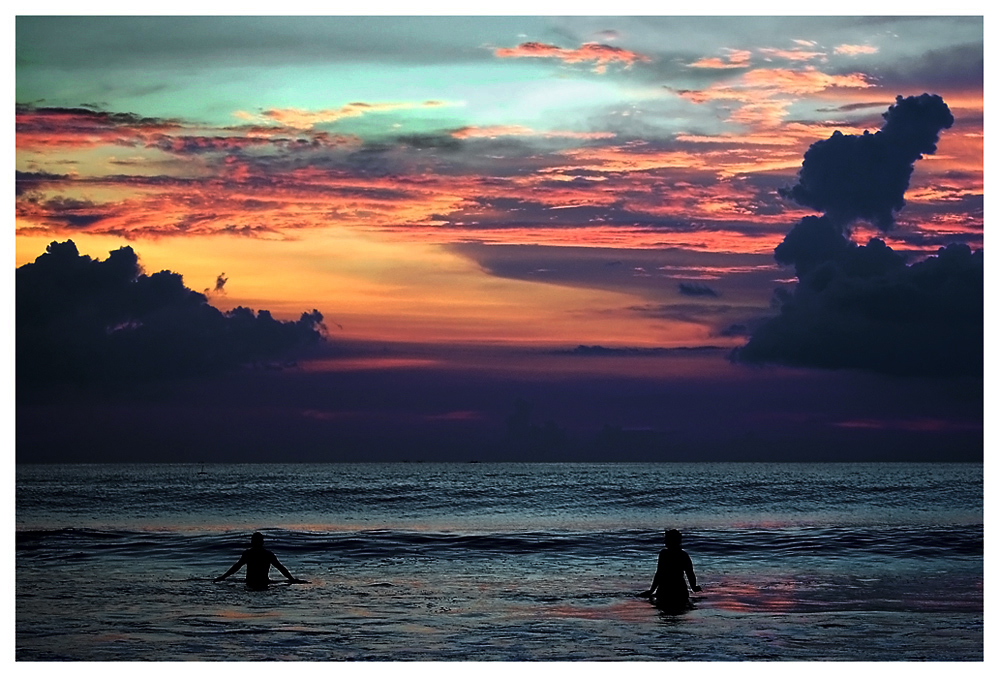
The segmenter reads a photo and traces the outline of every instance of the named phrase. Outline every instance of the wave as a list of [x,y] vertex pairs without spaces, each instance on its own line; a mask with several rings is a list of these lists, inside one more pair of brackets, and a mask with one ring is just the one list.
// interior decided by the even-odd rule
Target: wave
[[[282,553],[294,553],[304,557],[333,555],[353,559],[447,555],[451,558],[473,558],[500,555],[548,555],[572,558],[616,558],[653,557],[660,546],[659,535],[645,530],[600,531],[440,532],[405,530],[306,531],[277,529],[267,531],[269,546]],[[686,533],[684,547],[700,561],[723,558],[779,561],[797,557],[852,558],[870,556],[925,559],[984,556],[984,528],[980,525],[906,527],[888,526],[879,528],[837,527],[703,530]],[[20,530],[16,532],[17,555],[44,557],[70,553],[176,558],[181,559],[229,556],[247,546],[247,532],[196,533],[164,530],[142,531],[67,528],[51,530]]]

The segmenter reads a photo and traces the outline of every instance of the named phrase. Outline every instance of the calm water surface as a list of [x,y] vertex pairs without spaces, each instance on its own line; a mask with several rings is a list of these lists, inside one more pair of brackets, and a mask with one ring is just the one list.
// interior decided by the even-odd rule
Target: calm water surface
[[[16,658],[20,660],[729,660],[983,660],[983,468],[977,464],[483,464],[161,465],[18,466],[16,478]],[[703,589],[685,615],[663,614],[633,594],[648,587],[664,527],[680,528]],[[254,529],[266,533],[268,546],[303,584],[247,592],[239,574],[220,584],[210,581],[236,561]]]

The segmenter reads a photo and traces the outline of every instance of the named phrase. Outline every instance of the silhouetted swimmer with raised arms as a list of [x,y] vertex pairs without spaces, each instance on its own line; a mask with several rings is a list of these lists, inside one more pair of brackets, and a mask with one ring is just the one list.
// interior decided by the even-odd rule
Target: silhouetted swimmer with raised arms
[[212,581],[220,582],[238,571],[242,566],[246,565],[246,585],[249,590],[265,590],[271,582],[269,578],[269,569],[272,564],[285,576],[289,583],[306,583],[308,582],[293,577],[272,552],[263,547],[264,538],[261,533],[256,532],[252,535],[250,548],[244,551],[240,558],[227,572]]
[[681,611],[691,608],[685,574],[693,592],[700,592],[702,588],[697,585],[691,559],[681,547],[681,534],[677,529],[665,531],[664,538],[665,547],[659,553],[656,571],[649,590],[639,594],[642,597],[647,597],[659,608],[671,611]]

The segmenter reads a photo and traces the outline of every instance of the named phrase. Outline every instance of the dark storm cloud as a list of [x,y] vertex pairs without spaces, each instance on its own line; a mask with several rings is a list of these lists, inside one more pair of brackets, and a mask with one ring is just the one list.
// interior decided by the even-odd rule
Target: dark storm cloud
[[853,245],[802,277],[791,296],[783,303],[780,314],[757,329],[747,344],[734,354],[738,360],[750,363],[779,363],[827,368],[853,368],[900,375],[982,375],[983,365],[983,254],[963,244],[950,245],[924,261],[906,267],[901,257],[876,238],[864,246]]
[[268,311],[239,307],[224,314],[207,303],[206,297],[185,287],[181,276],[166,270],[146,276],[130,246],[113,251],[104,262],[80,255],[72,240],[62,243],[52,242],[42,256],[16,270],[16,354],[18,387],[61,382],[84,384],[137,382],[161,378],[207,374],[224,371],[248,362],[278,359],[295,348],[322,338],[322,315],[315,310],[292,322],[275,320]]
[[[935,151],[939,130],[949,127],[953,118],[940,97],[925,95],[898,100],[885,115],[886,125],[876,135],[852,136],[836,135],[812,146],[805,156],[799,184],[785,194],[802,204],[825,210],[826,215],[805,217],[775,249],[775,258],[780,264],[794,265],[799,282],[791,293],[782,292],[780,314],[757,327],[746,345],[733,352],[733,359],[748,363],[778,363],[834,369],[852,368],[898,375],[983,375],[984,288],[983,253],[955,243],[912,265],[877,237],[860,247],[844,234],[852,219],[868,218],[884,228],[892,227],[894,211],[900,209],[914,161]],[[861,186],[861,177],[873,184]]]
[[801,278],[826,261],[838,259],[851,245],[844,237],[841,229],[827,217],[808,216],[804,218],[792,229],[775,249],[774,254],[776,260],[782,264],[795,266],[797,276]]
[[718,333],[721,337],[741,337],[745,338],[751,335],[752,331],[749,325],[745,323],[735,323],[721,329]]
[[945,103],[936,95],[924,94],[918,97],[898,98],[884,115],[885,123],[880,131],[874,134],[846,135],[836,132],[828,139],[814,143],[805,153],[797,184],[783,191],[782,195],[801,205],[822,211],[836,227],[843,227],[858,219],[868,220],[883,230],[890,229],[894,223],[894,214],[904,207],[903,195],[908,187],[914,163],[924,155],[935,153],[939,132],[952,126],[954,119]]

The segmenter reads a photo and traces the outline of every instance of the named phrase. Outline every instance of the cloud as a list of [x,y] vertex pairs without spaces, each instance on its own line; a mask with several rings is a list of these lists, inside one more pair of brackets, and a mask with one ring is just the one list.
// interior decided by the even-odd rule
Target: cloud
[[273,109],[264,110],[258,116],[239,110],[235,116],[247,120],[263,120],[273,122],[296,129],[308,129],[320,124],[335,122],[345,118],[359,117],[369,113],[426,108],[436,108],[450,105],[441,101],[430,100],[422,102],[379,102],[375,103],[359,102],[349,103],[339,108],[311,111],[295,108]]
[[695,90],[667,89],[696,104],[722,100],[738,101],[744,103],[760,103],[762,99],[776,97],[787,99],[791,97],[818,94],[832,88],[861,89],[873,87],[869,77],[863,73],[829,74],[812,67],[807,67],[800,70],[785,68],[760,68],[749,70],[736,79],[717,82],[705,88]]
[[826,55],[822,52],[808,51],[801,49],[794,49],[790,50],[775,48],[759,48],[757,51],[768,59],[777,58],[795,62],[804,61],[810,61],[820,59],[825,60]]
[[847,113],[862,110],[881,108],[885,105],[885,101],[871,101],[867,102],[854,102],[833,107],[822,107],[815,109],[819,112],[845,112]]
[[742,72],[738,78],[720,80],[700,89],[681,89],[665,86],[666,90],[694,104],[735,101],[741,104],[730,113],[726,121],[759,129],[775,128],[783,124],[787,110],[798,98],[820,94],[832,89],[863,89],[874,87],[869,76],[861,73],[830,74],[811,66],[800,68],[756,68]]
[[735,352],[735,359],[749,363],[773,363],[833,369],[850,368],[898,375],[983,376],[983,252],[972,252],[966,244],[954,244],[940,250],[937,255],[909,266],[878,238],[863,246],[848,244],[841,253],[801,276],[794,292],[783,302],[780,315],[758,327],[746,345]]
[[837,226],[844,226],[858,219],[866,219],[884,230],[891,228],[894,222],[894,214],[904,207],[903,195],[908,187],[915,161],[936,151],[939,133],[953,124],[954,118],[940,96],[925,94],[904,99],[900,96],[883,116],[885,120],[882,130],[874,134],[846,135],[836,132],[828,139],[814,143],[805,154],[797,184],[781,193],[800,205],[823,211]]
[[846,88],[855,89],[872,87],[867,75],[861,73],[829,74],[812,67],[808,67],[802,70],[784,69],[755,69],[744,74],[742,85],[746,91],[762,91],[790,95],[802,95],[815,94],[831,88]]
[[718,293],[709,286],[699,283],[685,283],[683,282],[678,284],[678,288],[680,293],[686,296],[693,296],[697,297],[702,296],[717,297]]
[[79,148],[106,145],[135,146],[142,140],[181,128],[177,121],[145,117],[130,113],[96,111],[84,108],[38,107],[30,105],[17,105],[15,111],[15,143],[18,149],[36,149],[60,147],[74,147]]
[[842,44],[835,47],[833,54],[853,56],[873,54],[877,54],[879,50],[877,47],[869,45],[862,45]]
[[524,136],[533,137],[579,139],[584,140],[613,138],[617,136],[615,132],[598,132],[562,131],[538,131],[522,125],[494,125],[490,126],[465,126],[452,131],[450,135],[458,139],[481,138],[486,138],[490,139],[505,136]]
[[689,67],[694,68],[717,69],[736,69],[749,67],[751,52],[746,50],[742,50],[728,49],[724,58],[714,57],[706,57],[690,64]]
[[[800,40],[792,40],[796,47],[790,49],[767,47],[760,47],[753,50],[726,49],[724,57],[706,57],[689,64],[689,68],[715,69],[719,70],[749,68],[751,64],[751,59],[754,53],[758,55],[765,61],[781,60],[796,63],[815,61],[827,62],[827,54],[822,51],[816,51],[816,42]],[[849,55],[868,54],[878,52],[877,48],[865,46],[844,44],[834,49],[835,54]]]
[[953,46],[941,49],[931,50],[919,55],[907,55],[897,61],[884,64],[879,68],[879,80],[882,87],[890,91],[903,91],[917,89],[931,88],[961,96],[965,99],[964,105],[982,110],[983,105],[982,90],[984,79],[984,48],[981,40],[974,43]]
[[249,127],[242,130],[244,134],[233,134],[213,136],[185,135],[157,135],[146,143],[146,147],[181,156],[217,154],[242,154],[255,149],[262,149],[266,152],[271,151],[295,153],[360,146],[360,139],[352,135],[337,135],[319,131],[306,131],[294,129]]
[[[215,373],[233,369],[244,363],[281,359],[300,346],[322,339],[322,315],[317,311],[303,313],[299,321],[278,321],[268,312],[239,307],[224,313],[207,304],[206,297],[185,287],[181,275],[165,270],[149,275],[143,273],[135,252],[129,246],[114,250],[104,262],[79,253],[72,240],[51,243],[40,257],[16,270],[16,359],[18,388],[66,382],[80,385],[126,383]],[[216,286],[219,290],[226,280],[220,275]]]
[[43,215],[48,224],[72,231],[88,229],[106,219],[109,215],[102,205],[86,200],[69,198],[57,196],[50,199],[40,199],[34,198],[20,203],[17,207],[15,213],[19,216],[31,216],[38,217]]
[[605,73],[608,64],[619,62],[629,69],[636,62],[648,63],[652,60],[647,56],[621,48],[599,43],[588,42],[575,49],[565,49],[554,45],[536,42],[525,42],[513,48],[498,48],[494,49],[494,55],[501,58],[554,58],[566,63],[595,62],[594,73]]
[[[719,247],[729,251],[770,252],[789,226],[775,190],[784,175],[802,165],[802,147],[833,132],[833,123],[782,122],[789,101],[760,92],[760,99],[737,107],[720,101],[716,112],[753,129],[710,134],[708,128],[663,138],[650,127],[629,134],[606,119],[589,121],[587,127],[542,129],[526,125],[454,125],[418,133],[379,134],[374,140],[264,122],[215,127],[190,123],[169,129],[165,121],[78,109],[33,109],[49,127],[44,138],[73,139],[78,146],[51,153],[50,145],[18,150],[21,171],[17,173],[16,229],[63,239],[85,232],[136,238],[217,234],[270,239],[297,239],[308,229],[335,226],[372,228],[440,242],[480,236],[504,242],[568,242],[575,238],[601,244],[624,238],[652,246]],[[955,136],[949,139],[948,157],[910,193],[911,213],[930,223],[936,210],[953,209],[965,190],[981,193],[981,137]],[[958,163],[972,178],[942,180],[944,171]],[[951,239],[919,242],[922,250],[950,243]],[[840,126],[842,133],[861,133],[861,128]]]
[[33,193],[39,189],[54,184],[58,184],[69,180],[69,176],[45,172],[23,172],[19,170],[15,172],[15,195],[20,196]]
[[965,244],[951,244],[926,259],[908,265],[905,257],[875,237],[862,247],[849,240],[849,227],[855,219],[868,219],[885,230],[893,226],[895,212],[901,208],[915,160],[935,152],[939,132],[951,126],[952,115],[940,97],[927,94],[898,100],[884,115],[885,124],[880,132],[859,136],[838,134],[813,145],[806,153],[798,184],[784,195],[826,214],[804,217],[774,250],[777,262],[794,266],[798,282],[792,292],[779,292],[780,314],[757,326],[746,345],[733,351],[732,359],[747,363],[772,363],[833,369],[850,368],[897,375],[942,376],[983,376],[984,272],[982,251],[973,251]]

